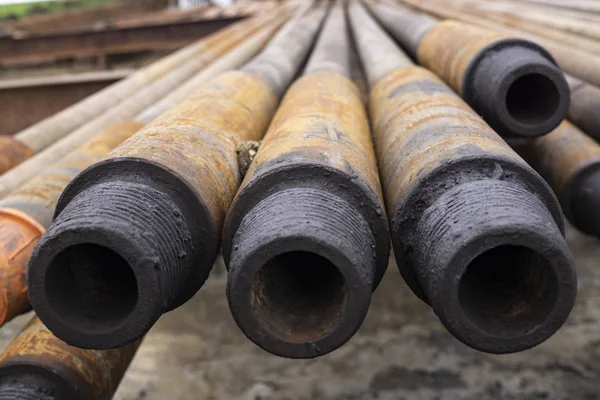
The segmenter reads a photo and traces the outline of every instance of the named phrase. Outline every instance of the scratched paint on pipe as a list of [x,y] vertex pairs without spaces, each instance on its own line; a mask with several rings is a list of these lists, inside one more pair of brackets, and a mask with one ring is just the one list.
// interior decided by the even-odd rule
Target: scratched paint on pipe
[[528,168],[516,153],[461,99],[436,76],[424,68],[416,67],[409,67],[395,70],[380,79],[372,89],[370,99],[370,112],[383,185],[387,188],[388,210],[391,216],[397,205],[415,185],[421,177],[425,176],[443,164],[462,156],[490,153],[510,158]]
[[25,160],[31,157],[35,154],[31,148],[11,136],[2,135],[0,138],[0,174],[4,173]]
[[252,140],[260,140],[275,110],[278,100],[268,85],[262,80],[247,73],[232,70],[210,81],[183,102],[151,123],[109,154],[108,158],[129,157],[147,159],[174,173],[192,186],[203,201],[210,213],[215,227],[220,230],[224,216],[238,188],[241,178],[238,168],[236,150],[243,141]]
[[65,378],[71,385],[80,389],[84,398],[91,400],[110,400],[117,388],[127,368],[141,343],[141,340],[116,349],[106,350],[85,350],[70,346],[57,338],[48,330],[38,318],[34,317],[16,338],[11,343],[0,357],[0,372],[5,368],[11,365],[33,365],[53,372]]
[[435,72],[448,82],[455,91],[462,95],[465,73],[476,55],[487,46],[497,41],[511,38],[508,35],[455,21],[447,20],[441,22],[425,33],[419,44],[418,53],[418,58],[421,65]]
[[591,138],[581,131],[568,121],[565,121],[549,134],[538,138],[522,146],[517,147],[523,156],[546,180],[553,188],[559,199],[564,199],[565,191],[571,178],[579,171],[592,164],[600,164],[600,146]]

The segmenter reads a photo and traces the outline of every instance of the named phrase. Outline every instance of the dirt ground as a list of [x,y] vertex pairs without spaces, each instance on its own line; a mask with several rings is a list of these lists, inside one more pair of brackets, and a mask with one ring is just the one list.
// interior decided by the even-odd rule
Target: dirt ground
[[[569,229],[567,237],[577,260],[579,276],[579,293],[576,307],[569,321],[558,334],[537,348],[514,355],[498,356],[484,354],[468,348],[446,333],[434,314],[409,291],[393,263],[375,295],[366,321],[357,335],[341,349],[315,360],[287,360],[270,355],[249,342],[238,329],[229,313],[224,293],[225,275],[223,265],[218,266],[207,283],[195,298],[182,307],[164,316],[147,336],[116,395],[115,400],[419,400],[523,400],[546,399],[592,400],[600,398],[600,242]],[[0,332],[0,345],[4,346],[28,318],[19,318]]]

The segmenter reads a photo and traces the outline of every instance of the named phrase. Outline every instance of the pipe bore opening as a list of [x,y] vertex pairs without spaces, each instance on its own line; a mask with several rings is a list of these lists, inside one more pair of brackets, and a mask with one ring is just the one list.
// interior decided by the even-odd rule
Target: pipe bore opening
[[138,294],[137,281],[133,272],[127,262],[115,252],[107,248],[94,244],[79,244],[62,250],[52,261],[46,273],[46,292],[49,302],[62,319],[77,329],[96,333],[104,331],[108,331],[122,323],[132,312],[137,302]]
[[515,337],[530,332],[544,322],[556,303],[558,286],[556,275],[548,261],[529,248],[519,246],[503,245],[482,253],[471,262],[462,276],[459,285],[459,301],[462,308],[473,324],[483,331],[495,336]]
[[299,343],[318,340],[339,327],[341,314],[344,308],[346,296],[346,285],[344,277],[329,260],[313,253],[300,251],[282,253],[268,261],[257,273],[254,282],[253,310],[255,317],[263,323],[272,334],[288,342]]
[[551,79],[542,74],[532,73],[520,77],[512,83],[507,93],[506,100],[506,106],[509,114],[518,122],[525,125],[533,125],[542,124],[554,116],[558,108],[560,100],[560,95],[557,87]]

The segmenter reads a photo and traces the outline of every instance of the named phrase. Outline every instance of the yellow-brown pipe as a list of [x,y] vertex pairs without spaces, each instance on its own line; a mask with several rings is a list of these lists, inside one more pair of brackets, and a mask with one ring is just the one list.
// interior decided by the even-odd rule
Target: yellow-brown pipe
[[588,234],[600,237],[600,173],[600,145],[568,121],[564,121],[561,125],[550,134],[527,143],[515,146],[519,152],[530,165],[540,173],[552,187],[560,201],[566,215],[575,227]]
[[70,346],[54,336],[36,316],[29,323],[9,345],[0,356],[0,400],[111,400],[142,340],[117,349],[100,351],[96,350],[86,350]]
[[[240,70],[224,73],[211,80],[184,101],[151,123],[109,154],[107,158],[84,171],[68,187],[58,203],[55,220],[36,246],[30,263],[28,276],[30,300],[39,317],[58,337],[73,345],[88,348],[113,348],[138,339],[145,334],[162,314],[180,306],[198,291],[208,277],[219,248],[223,219],[239,185],[241,178],[237,163],[236,149],[243,141],[261,139],[275,110],[279,93],[284,91],[308,53],[325,11],[320,9],[313,13],[294,19],[280,31],[260,54]],[[65,285],[79,289],[66,294],[62,289]]]
[[26,280],[27,268],[33,248],[46,229],[50,225],[56,204],[63,190],[74,177],[90,165],[104,157],[110,151],[141,128],[143,124],[135,122],[117,124],[72,153],[63,160],[43,171],[36,177],[0,201],[0,326],[30,309]]

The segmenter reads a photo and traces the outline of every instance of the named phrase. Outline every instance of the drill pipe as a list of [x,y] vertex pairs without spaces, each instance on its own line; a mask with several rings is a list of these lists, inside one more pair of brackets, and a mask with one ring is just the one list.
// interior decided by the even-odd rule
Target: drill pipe
[[[400,271],[414,293],[430,305],[450,333],[470,347],[490,353],[511,353],[538,345],[557,331],[567,318],[573,306],[576,293],[576,278],[572,256],[563,237],[564,223],[559,204],[547,183],[530,167],[461,99],[436,76],[425,69],[404,63],[372,83],[369,108],[390,224],[393,248]],[[350,14],[361,57],[367,72],[374,67],[374,56],[382,51],[377,45],[389,40],[363,9],[353,4]],[[363,40],[369,30],[380,37],[378,41]]]
[[34,317],[22,331],[9,345],[0,357],[0,400],[13,400],[17,399],[28,400],[111,400],[142,340],[117,349],[100,351],[79,349],[68,345],[54,336],[37,317]]
[[84,143],[117,122],[130,120],[140,112],[162,98],[174,88],[183,83],[201,69],[217,59],[223,54],[243,40],[245,36],[260,29],[260,21],[254,21],[254,23],[234,32],[230,30],[229,34],[211,46],[207,46],[202,54],[174,69],[149,85],[86,124],[82,126],[36,155],[0,176],[0,198],[5,196],[33,177],[46,166],[53,164]]
[[[206,51],[210,51],[219,41],[227,40],[228,36],[260,25],[265,22],[266,17],[259,17],[241,22],[198,41],[162,59],[155,62],[123,80],[110,86],[47,118],[18,133],[13,137],[4,137],[0,142],[0,175],[38,153],[83,125],[104,113],[117,104],[126,102],[132,95],[146,87],[155,83],[177,67],[195,58],[201,57]],[[69,152],[61,154],[57,159]],[[71,150],[79,145],[75,145]]]
[[556,194],[568,219],[575,227],[588,234],[600,237],[600,210],[598,206],[600,202],[600,145],[566,120],[559,127],[546,136],[515,146],[524,159],[545,178]]
[[234,320],[247,337],[266,351],[279,356],[293,358],[314,358],[335,350],[351,338],[361,325],[368,311],[371,295],[385,272],[389,256],[389,238],[376,162],[366,114],[359,90],[349,78],[351,73],[350,46],[343,7],[339,3],[334,5],[303,76],[295,82],[286,94],[227,215],[223,235],[223,254],[228,267],[227,296]]
[[219,249],[222,221],[240,183],[240,176],[236,159],[236,149],[243,141],[261,138],[275,110],[279,93],[290,83],[310,48],[324,12],[320,9],[287,24],[257,57],[240,70],[221,74],[183,102],[148,125],[110,153],[106,159],[90,167],[71,182],[58,202],[54,221],[35,247],[29,266],[28,277],[30,301],[40,318],[56,336],[77,347],[102,349],[117,347],[141,338],[162,314],[183,304],[199,290],[208,276]]
[[144,125],[136,122],[118,123],[73,152],[62,160],[41,172],[40,174],[0,201],[0,326],[30,309],[26,280],[27,268],[33,248],[46,229],[50,225],[56,204],[62,192],[69,182],[79,173],[108,154],[108,152],[139,130]]
[[569,104],[569,89],[566,81],[551,55],[544,49],[535,43],[505,35],[501,33],[456,21],[439,21],[431,17],[404,7],[376,4],[370,8],[389,32],[425,67],[439,75],[477,111],[495,131],[505,137],[530,138],[546,134],[556,127],[567,115]]
[[519,29],[510,28],[486,19],[470,14],[468,8],[460,12],[449,8],[447,3],[439,3],[428,0],[401,0],[406,4],[414,8],[428,13],[444,19],[454,19],[491,29],[511,35],[516,35],[525,39],[536,42],[542,45],[550,51],[557,61],[561,69],[578,78],[600,87],[600,57],[594,54],[574,48],[570,45],[566,45],[555,40],[551,40],[541,36],[532,34]]
[[568,115],[569,120],[590,136],[600,141],[600,88],[573,77],[567,75],[567,79],[571,92],[571,102]]

